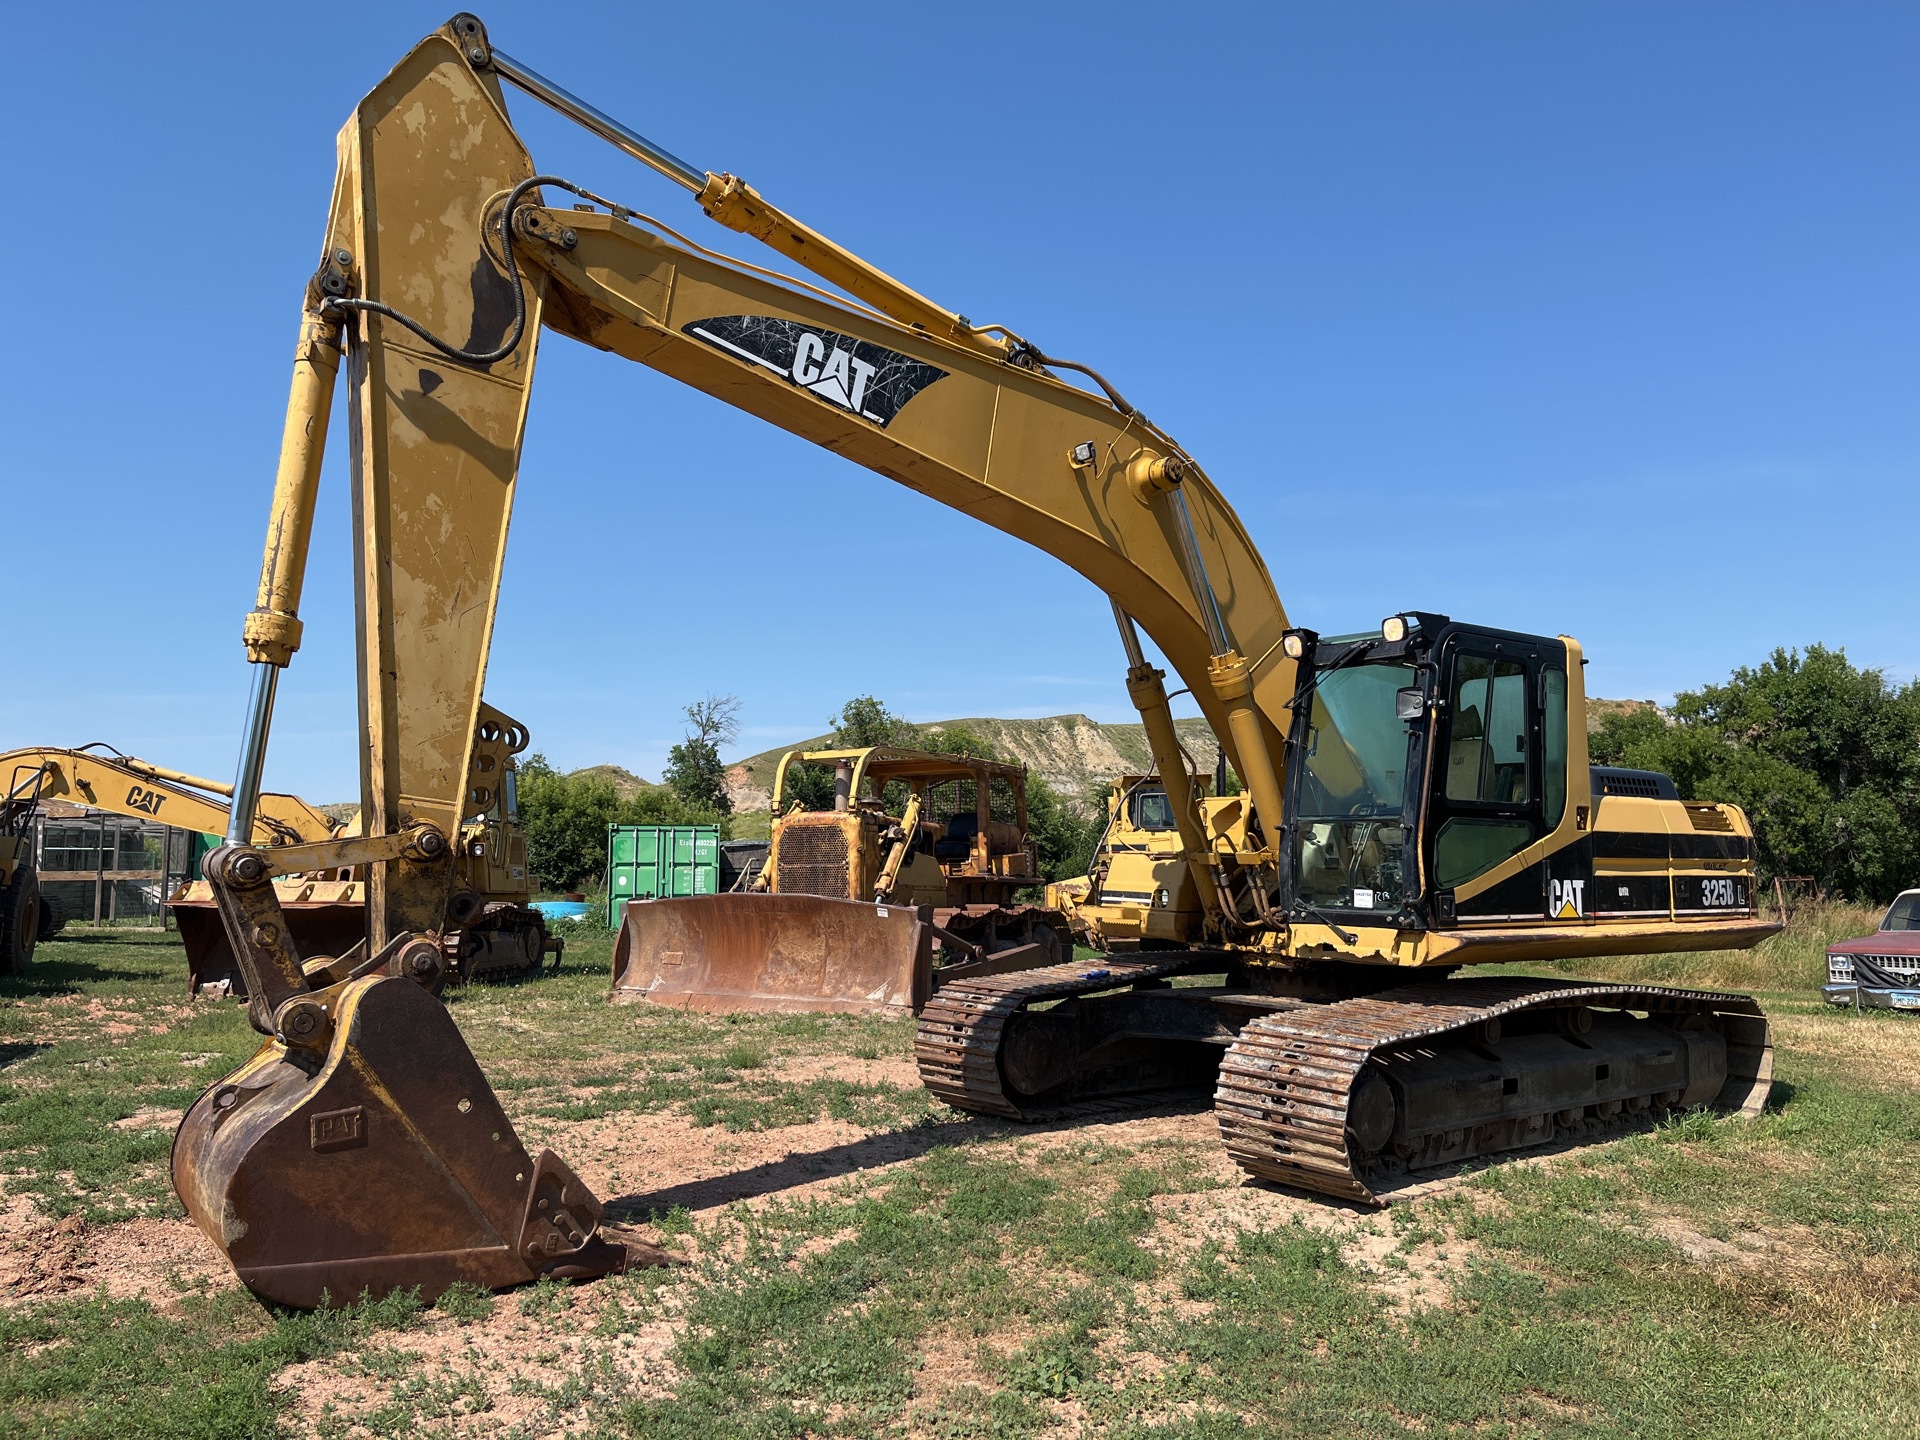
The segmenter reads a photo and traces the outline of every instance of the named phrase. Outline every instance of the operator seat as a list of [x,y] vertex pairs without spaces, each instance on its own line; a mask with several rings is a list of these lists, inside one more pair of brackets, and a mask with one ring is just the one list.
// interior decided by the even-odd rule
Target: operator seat
[[948,820],[945,836],[934,844],[934,856],[936,860],[951,863],[964,861],[971,856],[979,827],[978,816],[972,811],[954,813]]

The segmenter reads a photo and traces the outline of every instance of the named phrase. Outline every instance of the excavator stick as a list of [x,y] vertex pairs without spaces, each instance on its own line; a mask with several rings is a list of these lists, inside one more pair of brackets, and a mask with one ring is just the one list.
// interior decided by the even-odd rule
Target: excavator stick
[[917,908],[797,894],[743,894],[629,901],[614,953],[612,998],[714,1012],[804,1013],[821,1011],[906,1016],[919,1012],[931,992],[933,927]]
[[598,1234],[602,1205],[557,1156],[526,1150],[449,1014],[429,990],[444,963],[435,939],[402,934],[343,976],[318,960],[305,963],[288,937],[264,852],[228,845],[210,855],[206,867],[231,941],[248,979],[250,1020],[271,1037],[248,1062],[200,1096],[178,1128],[172,1154],[172,1180],[185,1208],[252,1291],[272,1303],[309,1308],[414,1288],[429,1302],[458,1280],[500,1289],[544,1276],[588,1278],[624,1269],[629,1252]]

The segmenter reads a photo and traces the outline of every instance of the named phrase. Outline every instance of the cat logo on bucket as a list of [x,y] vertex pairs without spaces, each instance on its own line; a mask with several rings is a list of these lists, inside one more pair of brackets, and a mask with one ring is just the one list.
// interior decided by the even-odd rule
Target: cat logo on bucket
[[1549,915],[1553,918],[1573,919],[1584,917],[1584,879],[1550,879]]

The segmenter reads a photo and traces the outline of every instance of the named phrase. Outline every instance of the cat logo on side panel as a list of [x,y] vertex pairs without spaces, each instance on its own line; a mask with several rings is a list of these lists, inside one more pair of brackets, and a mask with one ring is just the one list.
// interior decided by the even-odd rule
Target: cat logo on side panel
[[1550,884],[1549,914],[1551,918],[1570,919],[1583,918],[1585,914],[1584,901],[1584,879],[1551,879]]
[[685,325],[683,331],[713,347],[766,370],[825,401],[885,428],[903,406],[922,390],[946,376],[948,372],[873,342],[772,315],[732,315],[705,318]]

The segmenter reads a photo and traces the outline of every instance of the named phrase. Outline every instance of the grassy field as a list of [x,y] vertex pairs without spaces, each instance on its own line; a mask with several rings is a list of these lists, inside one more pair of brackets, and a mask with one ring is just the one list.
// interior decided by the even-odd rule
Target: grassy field
[[1768,1114],[1754,1122],[1694,1116],[1605,1145],[1439,1178],[1390,1212],[1363,1212],[1244,1182],[1221,1155],[1204,1105],[1027,1128],[964,1117],[929,1101],[915,1081],[909,1024],[842,1018],[708,1018],[603,1004],[609,941],[589,931],[557,977],[452,995],[451,1008],[530,1146],[553,1144],[609,1203],[611,1217],[663,1243],[684,1262],[578,1287],[543,1284],[498,1297],[458,1291],[428,1310],[400,1299],[312,1316],[275,1312],[250,1299],[178,1209],[164,1176],[171,1131],[183,1106],[254,1046],[238,1006],[185,999],[183,955],[160,935],[92,934],[45,944],[32,975],[0,986],[0,1434],[27,1436],[800,1436],[805,1435],[1215,1437],[1249,1435],[1896,1436],[1920,1429],[1920,1017],[1823,1013],[1813,992],[1826,931],[1862,928],[1857,915],[1821,911],[1754,956],[1609,962],[1587,972],[1759,989],[1778,1025],[1779,1078]]

